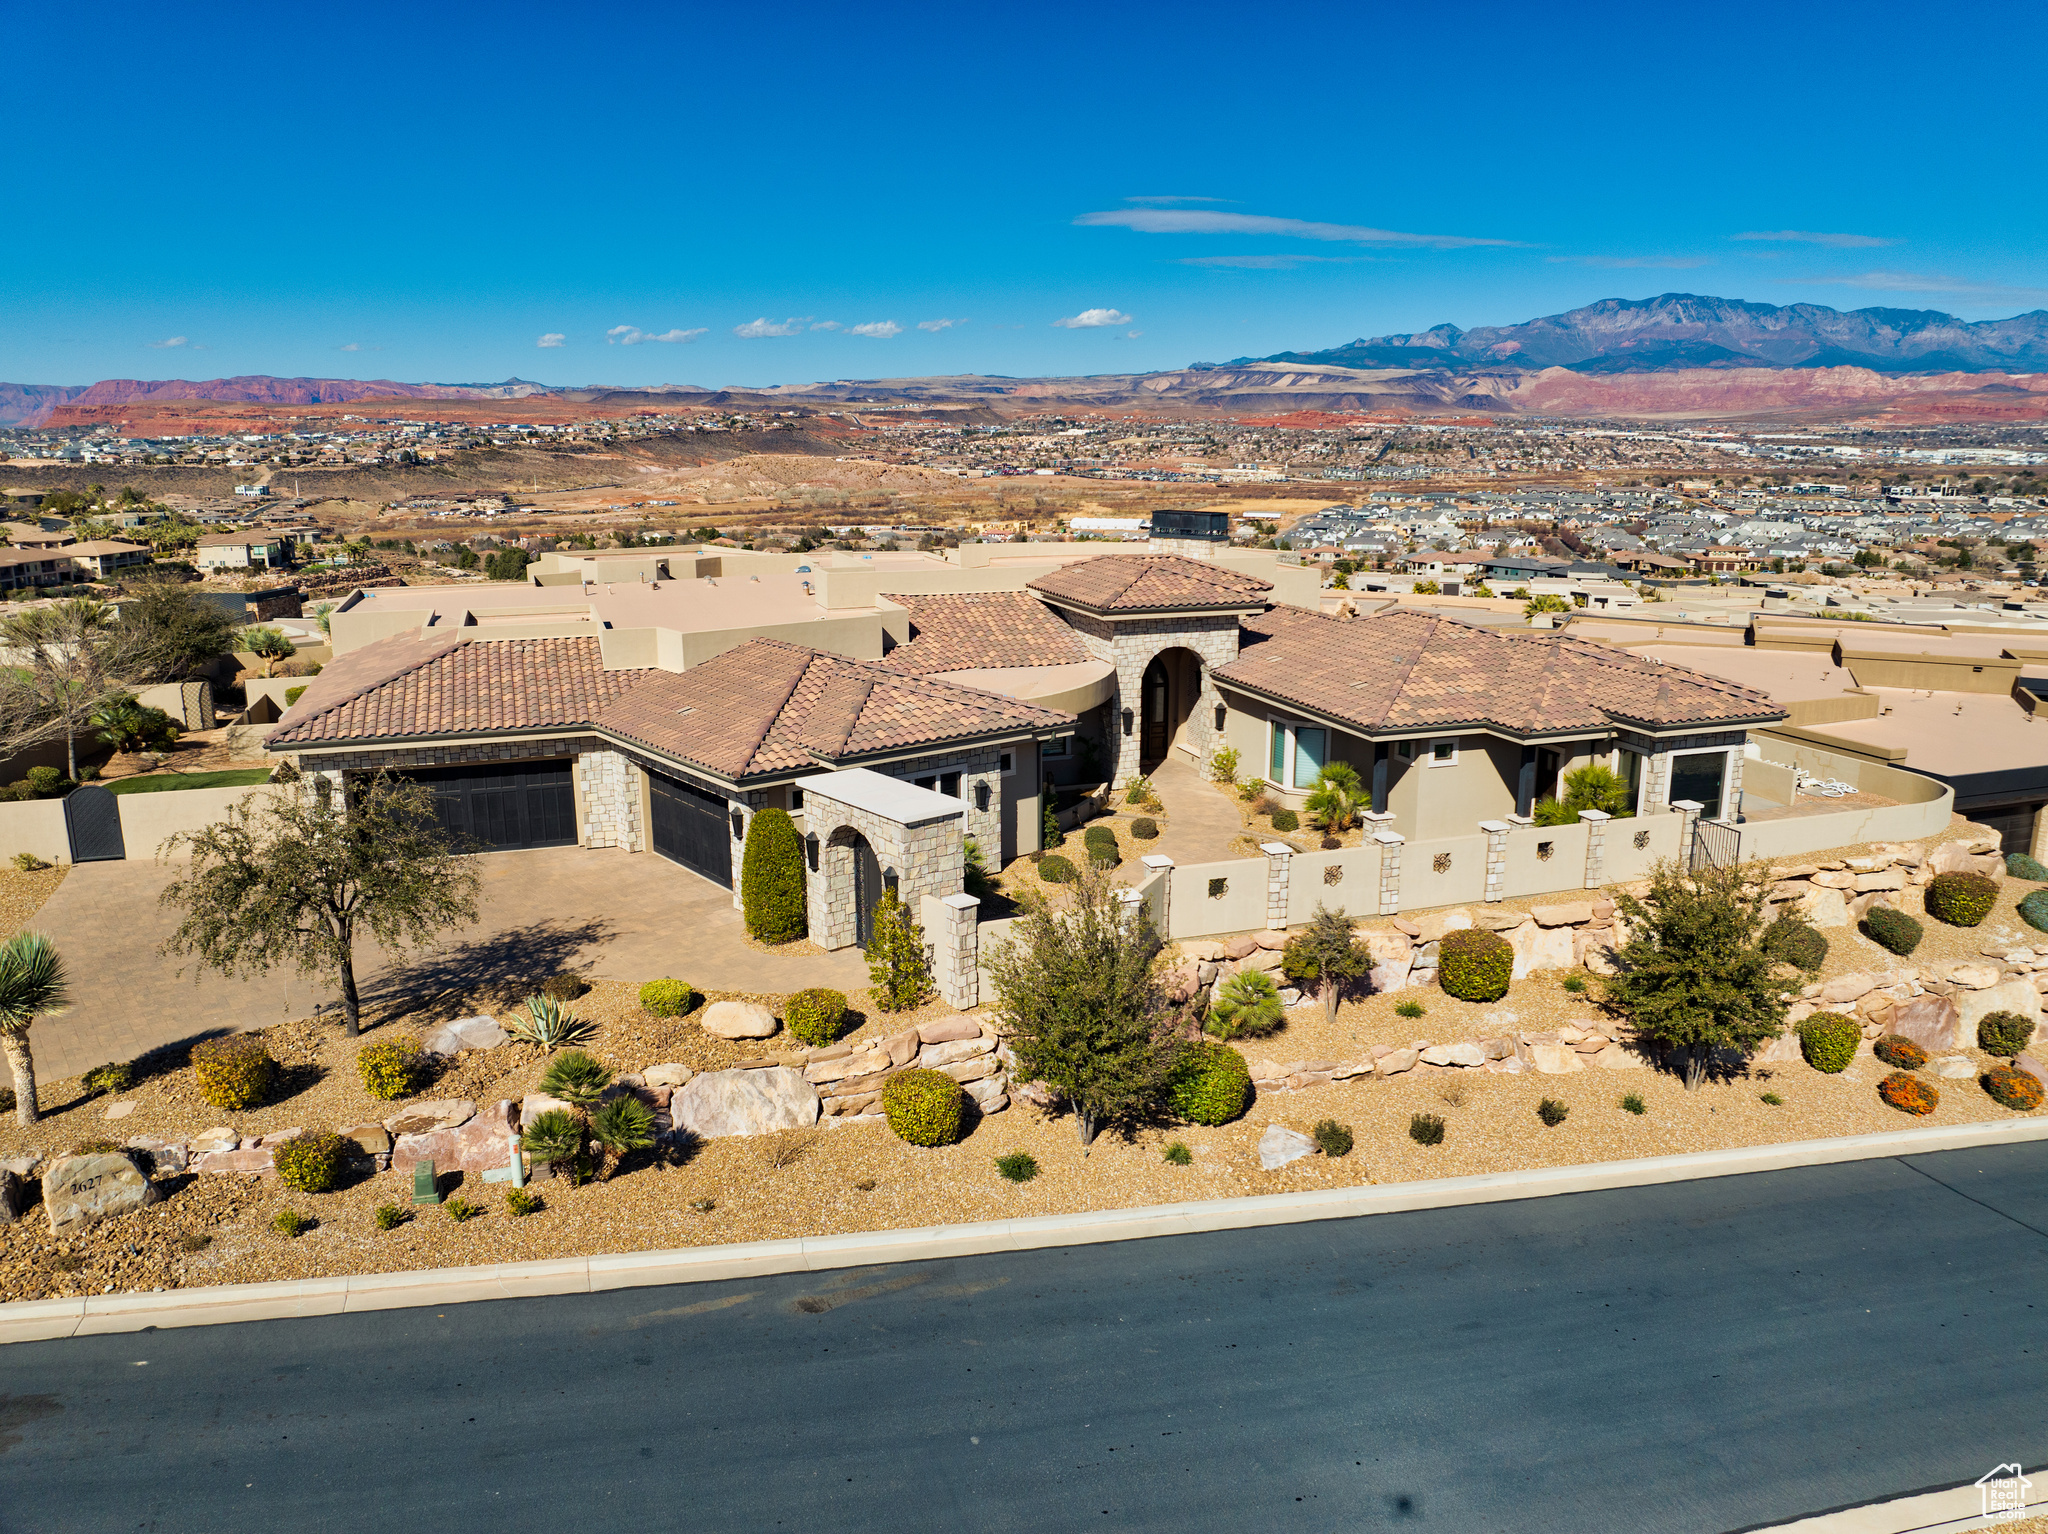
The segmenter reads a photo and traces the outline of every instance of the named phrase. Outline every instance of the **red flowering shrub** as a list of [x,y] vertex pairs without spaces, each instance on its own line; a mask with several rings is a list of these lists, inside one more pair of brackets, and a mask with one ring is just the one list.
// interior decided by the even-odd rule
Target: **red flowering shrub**
[[1904,1071],[1898,1071],[1887,1077],[1878,1087],[1878,1094],[1888,1104],[1909,1114],[1924,1115],[1934,1112],[1940,1096],[1933,1086],[1920,1078]]

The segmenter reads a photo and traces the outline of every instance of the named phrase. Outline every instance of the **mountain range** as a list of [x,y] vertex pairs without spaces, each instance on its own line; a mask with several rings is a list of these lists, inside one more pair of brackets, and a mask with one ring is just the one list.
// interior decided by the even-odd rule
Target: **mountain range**
[[1561,367],[1588,373],[1658,372],[1705,368],[1813,368],[1856,366],[1887,373],[2048,371],[2048,309],[1999,320],[1970,323],[1940,311],[1873,308],[1846,311],[1810,304],[1775,306],[1694,294],[1670,293],[1643,300],[1614,298],[1514,325],[1462,329],[1448,323],[1417,333],[1362,338],[1331,349],[1235,359],[1228,367],[1257,361],[1362,368],[1458,369],[1495,364],[1518,369]]

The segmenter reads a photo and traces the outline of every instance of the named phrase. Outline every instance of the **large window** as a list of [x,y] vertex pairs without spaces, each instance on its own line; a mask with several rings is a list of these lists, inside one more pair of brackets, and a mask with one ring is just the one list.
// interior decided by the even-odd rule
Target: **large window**
[[1727,776],[1728,752],[1725,748],[1672,753],[1670,802],[1695,801],[1702,805],[1702,819],[1720,819],[1724,812],[1724,790]]
[[1314,784],[1327,757],[1328,733],[1323,727],[1277,719],[1270,722],[1269,781],[1279,786],[1306,789]]

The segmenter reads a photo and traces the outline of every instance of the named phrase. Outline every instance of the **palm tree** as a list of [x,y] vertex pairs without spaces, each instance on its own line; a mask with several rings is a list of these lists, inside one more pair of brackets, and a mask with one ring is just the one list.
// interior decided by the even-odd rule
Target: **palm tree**
[[1339,835],[1352,826],[1360,815],[1364,791],[1360,775],[1349,763],[1333,761],[1324,765],[1318,775],[1314,788],[1305,801],[1306,807],[1330,836]]
[[37,1018],[66,1010],[69,999],[68,981],[62,960],[51,938],[40,932],[22,931],[0,947],[0,1049],[10,1066],[15,1085],[17,1124],[27,1128],[38,1122],[37,1088],[28,1032]]

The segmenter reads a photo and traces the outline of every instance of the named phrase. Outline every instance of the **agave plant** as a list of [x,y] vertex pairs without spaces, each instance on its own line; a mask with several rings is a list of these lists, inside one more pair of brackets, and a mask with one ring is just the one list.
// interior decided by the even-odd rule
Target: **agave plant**
[[514,1019],[508,1030],[516,1039],[540,1045],[551,1051],[567,1046],[587,1042],[594,1034],[594,1026],[574,1015],[561,1000],[537,993],[526,1001],[527,1016]]
[[624,1093],[601,1105],[590,1118],[590,1136],[603,1153],[599,1174],[600,1181],[608,1179],[624,1156],[631,1151],[651,1147],[654,1143],[652,1109],[630,1093]]

